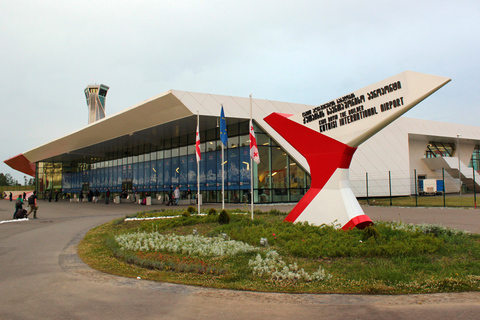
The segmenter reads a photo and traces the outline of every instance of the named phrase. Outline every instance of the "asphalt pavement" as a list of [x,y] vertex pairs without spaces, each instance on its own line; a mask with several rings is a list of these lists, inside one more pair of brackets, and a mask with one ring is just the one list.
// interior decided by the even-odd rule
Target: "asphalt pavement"
[[[7,222],[13,215],[14,202],[0,199],[0,319],[323,319],[478,319],[480,310],[480,293],[461,293],[417,295],[351,295],[329,294],[291,294],[263,293],[214,289],[125,278],[107,274],[91,269],[78,258],[76,251],[77,245],[89,229],[113,219],[147,209],[167,209],[163,204],[146,207],[134,204],[72,203],[64,201],[55,202],[39,201],[38,220]],[[399,220],[409,223],[434,223],[480,233],[480,210],[470,209],[445,209],[364,207],[364,212],[374,220]],[[278,209],[284,211],[290,210],[294,205],[263,205],[254,207],[261,210]],[[248,209],[249,206],[227,204],[226,208],[241,207]],[[204,208],[214,207],[219,208],[219,204],[204,204]]]

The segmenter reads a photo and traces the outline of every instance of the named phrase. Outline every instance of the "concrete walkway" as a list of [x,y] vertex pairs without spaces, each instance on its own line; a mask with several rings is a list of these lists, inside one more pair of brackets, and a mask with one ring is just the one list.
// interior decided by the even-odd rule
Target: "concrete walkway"
[[[262,293],[221,290],[124,278],[106,274],[93,270],[81,262],[76,253],[76,246],[89,229],[116,218],[147,209],[170,208],[163,205],[146,207],[133,204],[109,205],[101,204],[39,201],[39,219],[0,224],[0,319],[235,319],[461,319],[478,319],[480,310],[480,293],[384,296],[319,294],[286,294]],[[480,210],[364,207],[365,211],[373,220],[398,220],[415,223],[424,222],[441,224],[480,233]],[[0,221],[12,219],[14,202],[0,200]],[[284,211],[291,209],[291,205],[274,206],[255,206],[256,209],[267,210],[274,208]],[[205,204],[204,208],[220,206]]]

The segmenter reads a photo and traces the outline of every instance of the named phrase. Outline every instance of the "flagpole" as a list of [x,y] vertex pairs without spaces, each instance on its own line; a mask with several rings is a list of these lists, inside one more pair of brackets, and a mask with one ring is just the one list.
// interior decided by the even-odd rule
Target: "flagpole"
[[[251,156],[250,157],[250,162],[251,188],[251,219],[253,220],[254,201],[253,179],[253,160]],[[250,122],[253,126],[252,115],[252,94],[250,94]]]
[[222,209],[223,211],[225,207],[224,206],[224,167],[225,163],[224,158],[224,147],[223,143],[221,143],[222,147],[222,160],[221,158],[222,164],[221,163],[222,169],[222,195],[221,193],[222,199]]
[[[200,173],[200,161],[197,157],[197,207],[198,205],[197,213],[200,214]],[[197,109],[197,139],[199,139],[199,112]],[[198,158],[198,153],[197,156]],[[197,150],[196,152],[198,152]]]
[[222,210],[226,209],[225,208],[224,200],[225,198],[224,191],[225,193],[224,182],[225,174],[225,170],[224,166],[226,162],[224,158],[224,150],[228,143],[227,131],[225,118],[223,106],[223,102],[221,105],[220,122],[220,136],[222,151],[221,159],[222,175],[222,190],[221,194],[222,200]]

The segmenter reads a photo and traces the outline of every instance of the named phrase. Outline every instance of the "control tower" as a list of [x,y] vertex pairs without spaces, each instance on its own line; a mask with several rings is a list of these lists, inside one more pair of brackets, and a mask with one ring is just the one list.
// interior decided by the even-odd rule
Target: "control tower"
[[109,87],[102,84],[98,85],[90,85],[84,90],[86,98],[86,102],[88,106],[89,110],[89,124],[99,120],[105,117],[105,101],[107,93]]

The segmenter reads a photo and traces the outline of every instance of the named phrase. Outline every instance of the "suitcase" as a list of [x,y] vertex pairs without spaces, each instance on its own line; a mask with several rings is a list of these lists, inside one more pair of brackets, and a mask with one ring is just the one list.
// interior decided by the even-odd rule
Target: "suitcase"
[[19,209],[16,214],[16,218],[19,219],[23,219],[27,217],[27,211],[24,209]]

